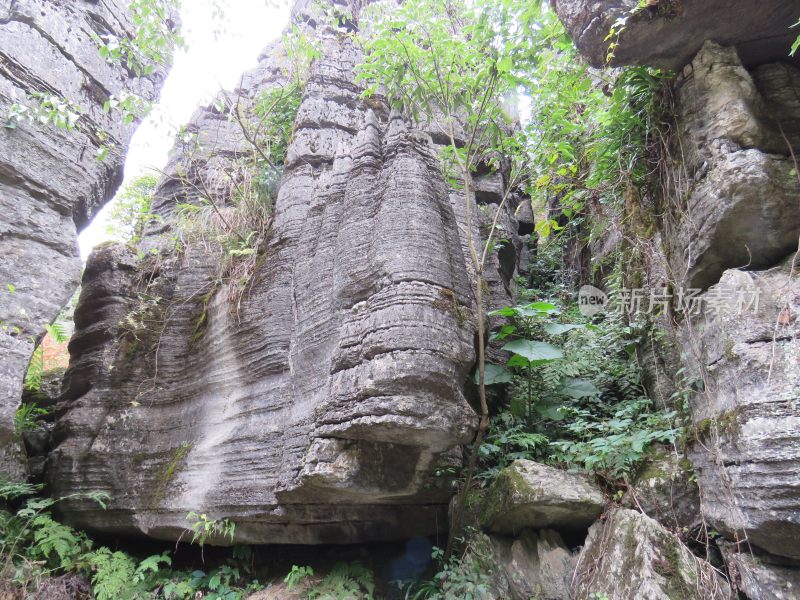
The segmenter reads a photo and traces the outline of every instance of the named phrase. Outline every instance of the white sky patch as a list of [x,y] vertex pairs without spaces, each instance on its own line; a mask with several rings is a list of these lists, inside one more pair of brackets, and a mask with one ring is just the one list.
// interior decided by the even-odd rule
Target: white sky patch
[[[288,1],[277,4],[272,0],[183,0],[181,14],[184,37],[189,47],[176,53],[173,67],[162,90],[160,101],[134,134],[125,163],[125,182],[156,169],[160,170],[165,166],[177,129],[188,122],[196,107],[209,102],[220,89],[234,89],[244,71],[256,66],[259,53],[272,40],[279,36],[288,23],[289,15]],[[111,238],[106,234],[106,217],[112,200],[79,236],[80,253],[84,262],[94,246]]]

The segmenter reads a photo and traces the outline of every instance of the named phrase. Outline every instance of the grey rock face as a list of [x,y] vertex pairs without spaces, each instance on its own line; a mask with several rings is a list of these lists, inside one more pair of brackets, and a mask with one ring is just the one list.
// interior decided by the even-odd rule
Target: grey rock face
[[541,464],[526,460],[518,460],[502,471],[487,492],[480,522],[485,531],[504,534],[513,534],[527,528],[553,528],[573,530],[586,529],[602,512],[605,506],[605,499],[599,488],[582,475],[569,473]]
[[[582,54],[596,67],[604,66],[609,56],[609,44],[616,38],[618,43],[611,62],[614,66],[636,64],[650,65],[670,69],[680,69],[693,57],[706,40],[714,40],[719,44],[736,46],[747,64],[757,64],[786,58],[795,35],[787,28],[798,20],[800,9],[793,0],[657,0],[647,3],[647,7],[639,9],[640,0],[554,0],[555,9]],[[621,35],[608,39],[613,26]],[[624,29],[618,24],[621,19],[625,20]]]
[[625,497],[626,505],[630,508],[638,508],[672,531],[679,531],[683,528],[690,529],[702,521],[699,490],[696,482],[691,480],[690,465],[670,448],[657,448],[652,454],[641,473],[637,475]]
[[[76,234],[114,193],[122,178],[122,161],[134,127],[121,125],[120,115],[103,113],[102,106],[108,96],[127,89],[150,101],[156,97],[165,73],[161,70],[152,76],[132,79],[123,69],[109,65],[100,56],[90,34],[126,36],[133,30],[123,1],[97,3],[84,0],[51,3],[44,0],[5,1],[0,4],[0,120],[5,125],[8,108],[14,103],[26,104],[28,95],[37,91],[59,95],[78,104],[84,112],[80,121],[88,126],[81,131],[64,132],[52,126],[35,126],[23,121],[15,128],[0,127],[0,333],[0,475],[17,478],[24,473],[13,428],[13,414],[19,404],[23,377],[37,337],[43,332],[44,324],[52,321],[77,287],[80,270]],[[100,141],[93,131],[99,128],[108,134],[109,155],[102,163],[95,158]]]
[[[570,587],[577,557],[571,553],[558,533],[552,530],[543,530],[539,531],[525,530],[518,539],[512,539],[501,536],[491,535],[489,537],[493,550],[493,562],[500,578],[507,582],[508,595],[498,594],[501,598],[506,597],[515,600],[527,600],[534,598],[541,600],[568,600],[570,596]],[[505,590],[507,585],[500,585],[499,590]]]
[[[800,559],[800,497],[797,473],[800,468],[800,368],[800,345],[797,340],[800,333],[800,281],[791,274],[790,259],[781,266],[762,272],[727,271],[718,285],[709,289],[706,296],[724,300],[720,311],[706,311],[686,325],[683,335],[689,363],[702,366],[705,391],[692,399],[695,443],[691,446],[689,455],[697,470],[703,496],[703,509],[707,519],[731,540],[744,540],[773,554]],[[757,305],[736,309],[739,297],[759,300]]]
[[792,600],[800,596],[800,566],[791,567],[773,563],[769,557],[757,556],[747,551],[737,552],[734,544],[722,544],[721,550],[730,574],[731,580],[739,590],[743,592],[749,600]]
[[604,519],[591,527],[585,545],[578,558],[573,597],[579,600],[591,598],[591,594],[603,594],[615,600],[725,600],[730,597],[730,590],[726,581],[707,563],[697,558],[674,536],[649,517],[629,509],[615,509],[607,514]]
[[669,248],[669,262],[674,280],[689,287],[704,289],[717,282],[725,269],[742,267],[760,269],[772,266],[796,248],[800,231],[800,188],[788,147],[779,130],[779,121],[790,140],[800,132],[795,127],[800,115],[800,105],[787,99],[800,75],[800,70],[788,64],[765,66],[752,75],[743,67],[734,49],[721,47],[709,41],[686,69],[676,85],[678,131],[683,169],[675,178],[686,183],[674,193],[687,199],[685,205],[672,207],[673,217],[668,220],[665,238]]
[[[235,521],[235,543],[343,543],[426,535],[446,528],[450,481],[435,476],[437,466],[459,456],[453,449],[471,439],[478,419],[464,397],[463,384],[474,363],[474,303],[465,242],[465,204],[461,193],[446,187],[434,142],[377,98],[364,100],[353,76],[360,53],[349,39],[329,30],[319,33],[323,57],[314,62],[298,114],[262,259],[240,302],[233,300],[232,281],[215,282],[217,255],[191,240],[183,253],[171,252],[175,204],[197,197],[192,185],[182,185],[177,174],[181,171],[194,181],[250,150],[235,122],[212,108],[198,110],[189,126],[202,148],[196,156],[180,146],[174,151],[155,203],[165,222],[152,227],[145,246],[162,252],[141,262],[118,246],[99,250],[88,263],[64,389],[71,405],[56,427],[47,477],[57,495],[92,489],[105,489],[114,497],[108,511],[82,502],[64,504],[64,516],[72,523],[107,532],[136,533],[173,541],[186,529],[189,510]],[[263,54],[259,68],[244,76],[240,93],[245,102],[282,81],[280,43]],[[160,299],[146,319],[157,324],[149,332],[128,332],[119,323],[138,306],[143,291]],[[496,258],[486,274],[493,302],[508,302],[507,284]],[[514,234],[516,225],[511,206],[502,219]],[[217,200],[222,208],[230,199],[223,191]]]

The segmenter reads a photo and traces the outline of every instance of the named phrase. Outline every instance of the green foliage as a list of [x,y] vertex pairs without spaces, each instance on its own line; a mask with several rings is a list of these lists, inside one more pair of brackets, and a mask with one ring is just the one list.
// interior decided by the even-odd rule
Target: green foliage
[[[132,35],[120,37],[110,33],[102,35],[92,34],[101,57],[111,64],[124,67],[138,77],[152,75],[157,65],[168,66],[172,60],[174,48],[185,46],[176,23],[171,17],[171,11],[176,11],[179,6],[179,0],[130,0],[128,7],[133,27]],[[37,125],[49,125],[68,132],[78,130],[99,141],[96,158],[101,161],[107,157],[110,149],[106,144],[109,136],[107,132],[88,119],[81,118],[87,111],[72,100],[49,92],[38,91],[30,93],[25,103],[11,103],[6,112],[5,128],[14,129],[23,121]],[[116,95],[112,95],[103,103],[103,110],[107,113],[113,110],[119,111],[122,125],[129,125],[149,112],[150,104],[129,90],[125,88]]]
[[145,227],[148,223],[159,220],[158,216],[151,213],[153,195],[160,179],[154,175],[143,175],[126,184],[116,195],[111,205],[106,226],[106,233],[121,242],[136,245],[140,241]]
[[[450,142],[443,159],[472,169],[484,161],[494,165],[496,158],[491,152],[512,143],[508,128],[510,117],[500,99],[511,92],[514,81],[510,74],[511,65],[507,57],[502,57],[493,44],[494,32],[480,17],[479,10],[457,0],[412,0],[402,4],[398,9],[381,13],[382,7],[375,7],[369,15],[375,27],[365,41],[366,59],[358,68],[356,80],[369,83],[365,95],[370,96],[381,90],[393,105],[402,106],[418,123],[429,122]],[[468,142],[464,148],[455,142],[460,130]]]
[[[322,579],[312,585],[306,586],[305,590],[301,592],[303,598],[310,600],[352,600],[357,599],[372,600],[374,592],[374,576],[372,571],[356,560],[350,563],[342,562],[337,562]],[[314,570],[308,566],[293,565],[291,570],[284,579],[288,592],[303,585],[308,579],[314,575]]]
[[[795,55],[800,47],[800,34],[793,43],[791,47],[790,54],[790,56],[795,56]],[[800,20],[798,20],[798,22],[791,26],[794,28],[800,26]]]
[[293,565],[290,572],[285,576],[284,581],[287,585],[287,590],[290,591],[299,585],[309,577],[314,575],[313,567]]
[[28,98],[29,105],[14,103],[8,108],[6,128],[15,128],[22,119],[32,124],[51,125],[66,131],[73,131],[77,126],[83,112],[81,107],[57,95],[38,92],[32,92]]
[[150,103],[139,96],[126,90],[122,90],[119,95],[112,95],[103,103],[103,110],[106,114],[114,110],[121,112],[122,121],[124,125],[130,125],[138,118],[142,118],[149,114],[151,107]]
[[[464,545],[462,553],[446,558],[443,550],[439,548],[433,548],[432,558],[439,563],[439,568],[432,579],[418,583],[414,582],[406,586],[405,598],[409,600],[478,600],[488,597],[491,580],[491,575],[486,563],[489,557],[474,535],[469,541],[460,540]],[[404,582],[400,582],[402,588]]]
[[[40,343],[35,349],[28,366],[24,382],[24,388],[29,391],[39,391],[41,388],[43,375],[45,370],[44,357],[44,346]],[[50,336],[56,344],[62,344],[69,341],[69,337],[67,333],[67,326],[66,322],[56,321],[54,323],[45,325],[45,333]],[[20,422],[26,422],[28,417],[36,413],[35,409],[27,409],[20,407],[23,412],[19,416]]]
[[342,562],[336,563],[326,576],[318,583],[309,588],[307,595],[308,600],[347,600],[357,598],[365,600],[372,600],[374,591],[374,577],[373,572],[357,561],[349,563]]
[[502,468],[518,458],[527,458],[597,472],[614,481],[629,476],[639,465],[653,442],[673,442],[680,432],[673,424],[676,419],[675,412],[655,410],[642,388],[635,348],[648,335],[645,325],[625,323],[617,314],[609,314],[596,324],[580,322],[580,315],[573,315],[571,323],[553,304],[538,302],[502,309],[493,313],[509,319],[492,334],[495,340],[514,339],[503,347],[513,353],[505,368],[513,374],[509,406],[494,423],[481,450],[482,466],[481,479],[490,479]]
[[176,13],[180,5],[179,0],[130,0],[128,6],[129,12],[134,29],[133,35],[120,37],[110,33],[94,37],[99,47],[98,51],[101,57],[111,64],[124,66],[139,77],[149,75],[155,71],[156,65],[167,66],[171,65],[174,48],[186,46],[176,23],[171,17],[171,11]]
[[223,519],[219,520],[211,519],[205,514],[199,514],[193,511],[187,514],[186,519],[192,522],[190,529],[192,533],[191,543],[196,544],[202,547],[209,539],[220,538],[228,538],[233,541],[235,533],[235,523],[227,519]]
[[[102,546],[97,548],[85,534],[56,521],[49,512],[57,503],[84,499],[96,502],[104,509],[109,498],[106,494],[98,492],[72,495],[57,499],[36,497],[41,486],[11,482],[0,484],[0,498],[8,504],[14,503],[20,505],[16,512],[0,511],[0,558],[3,562],[3,572],[10,577],[9,582],[22,592],[35,592],[39,583],[48,577],[64,574],[76,574],[88,577],[92,583],[94,597],[98,600],[141,600],[156,598],[167,600],[189,600],[201,597],[208,600],[241,600],[261,586],[247,566],[241,567],[233,559],[207,572],[199,570],[189,572],[171,569],[172,557],[170,552],[138,558],[130,554]],[[233,531],[227,520],[214,522],[201,519],[201,535],[208,536],[214,531],[229,536]]]
[[135,592],[131,589],[136,573],[136,564],[133,558],[120,551],[113,552],[108,548],[104,547],[84,556],[93,571],[92,581],[95,597],[99,600],[116,600],[120,598],[135,597]]

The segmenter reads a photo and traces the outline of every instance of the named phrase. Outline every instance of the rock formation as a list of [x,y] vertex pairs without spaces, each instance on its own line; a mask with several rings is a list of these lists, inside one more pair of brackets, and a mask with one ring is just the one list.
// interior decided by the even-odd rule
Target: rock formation
[[527,528],[536,529],[553,528],[570,531],[585,529],[599,517],[605,506],[605,499],[600,489],[584,476],[565,472],[555,468],[526,460],[518,460],[502,471],[487,492],[480,521],[486,531],[504,534],[515,534]]
[[774,265],[796,249],[800,227],[800,203],[797,198],[798,180],[788,146],[800,142],[800,100],[792,93],[800,84],[800,69],[785,63],[764,64],[751,74],[743,66],[734,48],[725,48],[708,41],[690,64],[686,66],[675,85],[680,171],[676,176],[675,198],[685,196],[685,204],[674,199],[672,220],[668,220],[665,232],[672,278],[686,287],[704,289],[718,281],[726,268],[762,269]]
[[[581,51],[596,65],[603,64],[610,42],[616,42],[612,64],[642,64],[678,70],[672,90],[674,109],[662,211],[658,218],[659,230],[650,243],[656,256],[644,277],[649,281],[661,281],[700,299],[677,305],[675,319],[662,322],[672,333],[670,342],[683,356],[648,356],[644,365],[670,382],[657,396],[664,403],[674,391],[689,395],[692,424],[686,437],[687,455],[696,470],[700,490],[698,515],[741,550],[724,552],[734,584],[752,599],[790,590],[797,575],[799,511],[797,470],[800,463],[800,414],[798,407],[797,355],[800,350],[796,320],[800,291],[797,286],[796,255],[800,233],[800,185],[793,153],[800,141],[799,68],[788,57],[788,47],[796,35],[787,29],[800,17],[800,9],[795,2],[648,2],[648,7],[631,12],[637,2],[558,1],[555,6]],[[658,496],[637,506],[668,524],[691,527],[691,515],[665,513],[659,499],[660,475],[652,486],[641,480],[631,492],[653,490]],[[688,389],[673,377],[680,361],[695,383]],[[621,17],[626,19],[617,36],[605,39],[611,27]],[[633,566],[635,558],[619,556],[613,563]],[[752,568],[762,560],[777,567]],[[607,238],[604,245],[611,248],[620,241]]]
[[[288,86],[287,56],[281,43],[270,44],[237,89],[196,112],[170,157],[140,251],[113,243],[96,248],[86,266],[56,427],[50,439],[33,442],[54,497],[104,490],[112,497],[107,510],[77,496],[58,505],[67,522],[97,532],[176,541],[186,532],[190,511],[236,523],[232,537],[217,531],[208,543],[340,544],[430,535],[446,530],[453,487],[445,467],[461,460],[461,445],[472,441],[477,421],[468,380],[475,361],[474,275],[466,245],[467,210],[474,211],[476,237],[496,210],[507,242],[485,272],[490,307],[512,301],[512,280],[526,254],[520,239],[533,231],[533,214],[499,206],[507,173],[477,169],[469,204],[443,174],[437,132],[389,106],[380,93],[366,99],[354,73],[362,52],[344,32],[323,22],[308,2],[298,2],[293,17],[320,46],[303,88],[270,214],[259,247],[220,247],[206,223],[227,223],[241,197],[263,183],[236,170],[256,153],[237,107],[252,112],[260,97]],[[677,357],[647,356],[644,369],[664,369],[671,385],[655,399],[666,405],[679,390],[690,419],[683,455],[657,453],[629,487],[620,507],[607,508],[619,482],[609,477],[605,493],[590,478],[528,461],[515,461],[468,508],[468,519],[477,529],[462,565],[485,565],[495,597],[715,599],[741,591],[751,600],[792,597],[800,562],[800,426],[798,237],[800,233],[800,184],[793,150],[800,142],[800,69],[786,57],[800,9],[794,1],[651,0],[556,1],[556,10],[590,62],[603,65],[613,42],[613,64],[644,64],[675,69],[659,209],[652,232],[642,233],[654,255],[642,279],[697,293],[695,311],[676,305],[661,315]],[[0,134],[0,185],[17,201],[9,210],[15,225],[0,237],[7,253],[3,348],[16,353],[0,372],[10,424],[32,335],[54,314],[75,279],[71,238],[119,180],[119,155],[97,164],[90,156],[97,140],[22,127]],[[91,100],[125,83],[110,66],[57,45],[63,23],[40,22],[17,5],[0,24],[13,34],[25,26],[43,34],[33,53],[51,43],[62,50],[48,56],[79,69],[88,86],[64,90]],[[707,526],[719,531],[720,562],[697,558],[677,535]],[[19,285],[10,277],[31,262],[44,263],[57,292],[51,300],[40,294],[44,276]],[[4,85],[30,90],[34,69],[8,59]],[[65,9],[65,22],[96,26],[112,17]],[[625,241],[611,233],[593,247],[608,255]],[[122,148],[129,133],[99,120]],[[157,78],[141,81],[145,97],[154,93]],[[34,160],[19,158],[22,143],[32,144]],[[692,386],[676,380],[680,361]],[[249,257],[249,270],[236,271],[239,256]],[[95,104],[90,118],[105,119]],[[53,185],[53,172],[69,184]]]
[[591,528],[576,569],[574,594],[578,598],[590,598],[592,593],[619,600],[724,600],[730,597],[730,589],[724,579],[706,562],[698,559],[669,532],[652,519],[638,512],[625,509],[615,509]]
[[[131,19],[122,1],[100,2],[81,0],[54,3],[43,0],[19,0],[0,3],[0,118],[5,126],[0,131],[0,286],[0,475],[16,479],[25,472],[13,429],[14,413],[20,402],[24,374],[36,340],[77,288],[81,267],[75,236],[114,193],[121,181],[123,160],[134,126],[123,125],[120,115],[102,111],[105,100],[125,89],[147,100],[156,99],[165,71],[159,67],[153,75],[135,78],[124,68],[107,63],[99,54],[93,36],[115,35],[120,38],[133,35]],[[25,120],[11,121],[7,116],[13,103],[30,106],[37,101],[28,97],[37,92],[58,96],[80,106],[82,114],[75,129],[67,132],[52,125],[33,125]],[[100,162],[96,156],[101,145],[108,146],[108,156]]]
[[709,289],[705,297],[734,298],[741,296],[758,298],[758,306],[740,310],[732,308],[704,313],[687,324],[684,335],[689,364],[698,364],[705,390],[693,399],[694,426],[690,434],[690,457],[698,471],[703,498],[703,513],[712,525],[732,540],[743,541],[774,554],[800,560],[800,499],[797,476],[800,465],[800,413],[797,406],[797,392],[800,387],[798,328],[797,316],[800,309],[800,284],[788,263],[763,272],[727,271],[718,284]]
[[[682,69],[696,54],[707,40],[726,46],[735,46],[746,65],[756,65],[787,58],[791,44],[797,35],[788,29],[800,18],[800,7],[792,0],[646,0],[554,0],[553,5],[581,53],[596,67],[606,66],[609,58],[612,66],[637,64],[672,69]],[[612,54],[608,51],[611,41],[617,43]]]
[[[197,134],[198,149],[176,147],[154,203],[164,221],[151,229],[143,246],[157,253],[140,260],[128,249],[114,245],[95,250],[87,265],[65,383],[66,411],[56,428],[47,476],[55,494],[103,489],[113,496],[108,511],[77,500],[63,505],[69,522],[96,530],[176,540],[189,524],[185,515],[194,510],[236,522],[234,541],[248,543],[341,543],[424,535],[447,528],[446,507],[452,493],[449,480],[435,475],[473,435],[477,417],[465,398],[464,385],[474,363],[474,303],[465,237],[465,204],[461,191],[449,189],[442,174],[436,142],[424,128],[416,128],[378,97],[364,99],[353,75],[360,52],[350,39],[321,24],[315,33],[322,53],[312,66],[295,122],[270,228],[255,271],[243,294],[236,296],[236,282],[217,277],[219,257],[200,242],[187,241],[183,252],[174,251],[176,204],[193,201],[212,173],[251,150],[236,119],[212,106],[198,111],[187,129]],[[244,76],[236,95],[245,103],[284,81],[282,46],[276,43],[263,53],[259,67]],[[495,305],[508,303],[508,279],[516,267],[516,221],[510,206],[500,219],[510,236],[510,261],[495,259],[486,276]],[[477,201],[495,209],[504,184],[499,175],[476,177]],[[154,299],[148,335],[119,324],[147,298]],[[223,191],[215,200],[223,210],[233,199]]]

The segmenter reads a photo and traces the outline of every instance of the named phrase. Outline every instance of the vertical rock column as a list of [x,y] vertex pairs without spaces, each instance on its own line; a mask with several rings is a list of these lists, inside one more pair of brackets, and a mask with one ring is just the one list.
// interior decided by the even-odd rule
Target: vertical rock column
[[[148,77],[134,78],[125,69],[109,64],[100,56],[93,35],[112,34],[120,38],[134,34],[125,2],[21,0],[0,3],[0,121],[7,127],[0,127],[0,316],[0,477],[20,478],[25,471],[13,425],[28,361],[45,324],[52,321],[78,286],[81,265],[75,237],[121,184],[123,160],[134,126],[122,126],[120,114],[103,112],[103,104],[110,96],[126,89],[149,101],[155,99],[165,76],[163,68]],[[23,118],[15,125],[6,119],[12,104],[31,106],[37,102],[30,95],[40,93],[64,98],[80,107],[82,114],[72,132],[45,124],[31,124]],[[110,149],[104,161],[96,159],[101,144]]]

